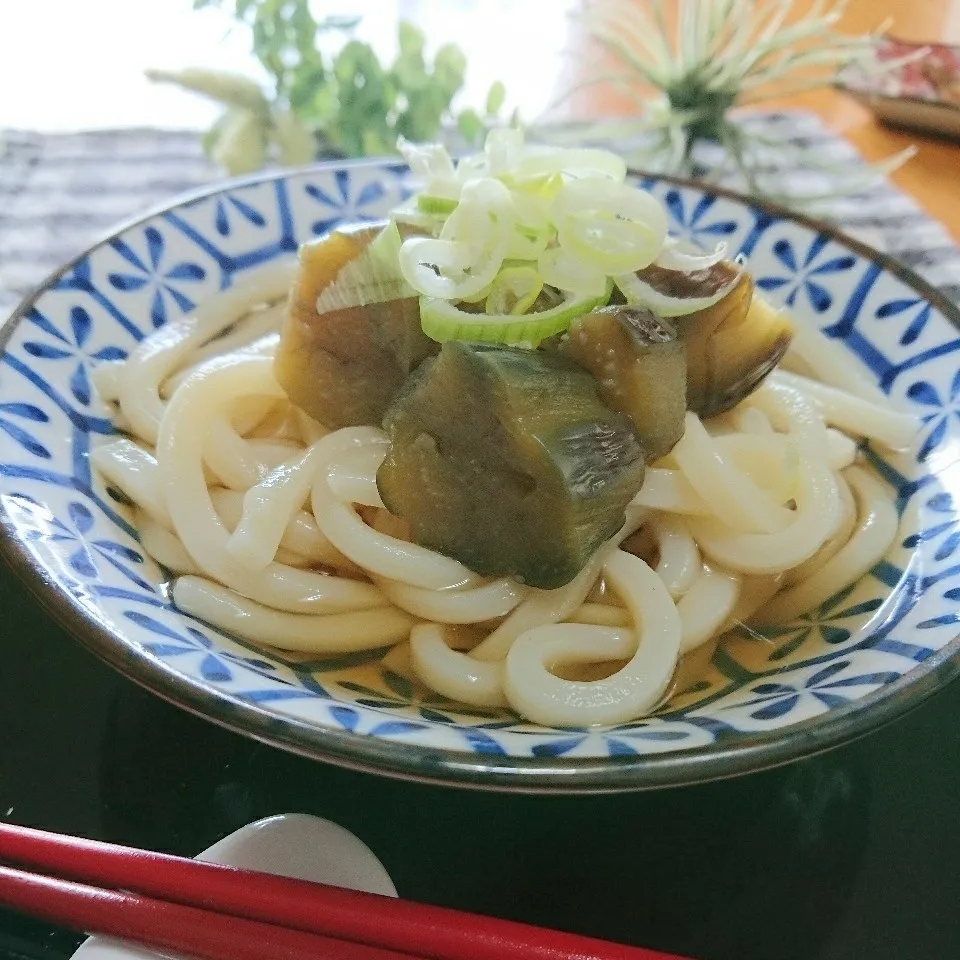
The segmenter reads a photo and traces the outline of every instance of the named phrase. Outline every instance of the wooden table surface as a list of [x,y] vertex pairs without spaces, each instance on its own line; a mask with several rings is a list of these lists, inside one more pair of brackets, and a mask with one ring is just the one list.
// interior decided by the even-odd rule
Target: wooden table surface
[[[891,176],[897,185],[915,198],[928,213],[945,224],[954,237],[960,242],[960,144],[937,140],[917,133],[897,131],[877,123],[870,112],[846,96],[834,90],[828,89],[768,102],[763,107],[787,107],[808,109],[817,112],[829,127],[852,142],[866,159],[875,161],[890,157],[911,144],[917,147],[917,155]],[[850,34],[866,33],[888,17],[894,20],[889,32],[908,40],[960,43],[960,0],[851,0],[837,29]],[[599,90],[578,101],[578,106],[599,115],[625,112],[631,109],[625,100],[608,91]],[[808,5],[806,0],[799,0],[798,11]]]

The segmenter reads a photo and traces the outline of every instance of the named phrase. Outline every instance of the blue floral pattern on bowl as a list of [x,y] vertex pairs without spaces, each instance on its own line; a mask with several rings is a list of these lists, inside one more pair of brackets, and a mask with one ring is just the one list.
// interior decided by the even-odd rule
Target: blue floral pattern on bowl
[[737,635],[719,650],[702,681],[650,718],[598,731],[538,728],[504,711],[463,708],[410,682],[381,662],[382,651],[318,660],[259,649],[193,620],[171,607],[161,569],[141,551],[127,508],[89,468],[89,449],[113,430],[91,388],[90,370],[99,363],[123,357],[142,338],[259,264],[294,253],[298,244],[345,220],[380,217],[409,193],[404,169],[392,163],[334,164],[233,185],[186,201],[122,230],[53,277],[7,324],[0,354],[0,518],[6,529],[5,553],[33,587],[45,593],[85,644],[151,688],[238,729],[316,756],[399,774],[499,786],[572,789],[615,789],[678,782],[752,769],[849,737],[932,690],[957,670],[957,611],[960,598],[960,347],[956,312],[911,277],[855,244],[776,211],[700,187],[647,177],[639,184],[663,199],[677,233],[709,245],[721,239],[747,255],[758,284],[770,296],[815,319],[890,395],[924,422],[914,451],[873,461],[896,492],[902,530],[890,554],[862,581],[762,640]]

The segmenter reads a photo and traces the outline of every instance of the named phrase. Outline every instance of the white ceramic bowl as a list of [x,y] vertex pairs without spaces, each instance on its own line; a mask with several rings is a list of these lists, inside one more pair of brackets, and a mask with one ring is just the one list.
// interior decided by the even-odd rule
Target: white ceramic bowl
[[529,724],[508,713],[461,708],[381,666],[379,652],[303,663],[225,635],[175,610],[163,588],[165,574],[140,548],[127,510],[90,470],[90,444],[113,429],[90,386],[90,367],[125,354],[142,337],[244,274],[342,221],[381,217],[408,193],[406,168],[387,162],[341,163],[229,184],[128,224],[50,277],[4,326],[0,342],[0,550],[41,600],[86,645],[142,685],[216,722],[304,754],[389,774],[492,788],[599,791],[670,785],[748,771],[836,745],[903,713],[958,674],[957,608],[960,597],[960,511],[952,496],[960,481],[959,311],[928,285],[890,260],[820,225],[732,194],[654,177],[639,182],[664,200],[674,232],[705,243],[722,239],[748,256],[752,273],[766,294],[815,319],[887,391],[924,421],[915,450],[873,464],[896,489],[902,527],[889,555],[858,583],[780,631],[773,646],[742,639],[724,645],[700,683],[650,718],[606,729],[556,730]]

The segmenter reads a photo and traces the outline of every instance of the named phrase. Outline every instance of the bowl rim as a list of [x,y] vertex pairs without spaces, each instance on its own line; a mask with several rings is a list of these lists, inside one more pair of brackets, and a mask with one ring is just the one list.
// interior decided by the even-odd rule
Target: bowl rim
[[[817,716],[764,733],[744,734],[732,742],[716,741],[706,746],[642,755],[607,757],[516,757],[434,747],[318,726],[294,716],[281,716],[196,678],[186,678],[166,664],[142,654],[121,632],[94,621],[77,599],[65,592],[16,535],[13,521],[0,501],[0,557],[47,613],[93,654],[148,691],[173,704],[229,730],[300,755],[352,769],[403,779],[484,790],[576,794],[618,793],[693,784],[756,772],[829,750],[870,733],[913,710],[960,675],[960,634],[893,682]],[[366,158],[358,160],[336,160],[228,179],[184,193],[119,223],[37,284],[0,326],[0,354],[37,300],[73,267],[119,234],[184,205],[230,190],[332,169],[404,166],[391,158]],[[822,220],[796,213],[779,204],[706,182],[630,169],[630,177],[655,180],[729,199],[773,218],[791,220],[841,244],[902,280],[960,331],[960,307],[909,268]]]

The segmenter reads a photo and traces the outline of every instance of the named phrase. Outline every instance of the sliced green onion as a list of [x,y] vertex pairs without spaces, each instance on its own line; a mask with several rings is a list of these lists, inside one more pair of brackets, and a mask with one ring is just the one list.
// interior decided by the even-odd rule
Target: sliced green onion
[[535,302],[543,287],[543,282],[535,268],[529,265],[518,265],[503,268],[492,283],[485,304],[486,313],[490,315],[503,314],[518,315],[525,314]]
[[654,262],[665,269],[693,272],[710,268],[726,258],[728,247],[726,243],[722,241],[717,242],[712,252],[702,250],[691,243],[667,237],[661,250]]
[[511,191],[516,223],[507,254],[511,259],[536,260],[554,237],[555,229],[549,218],[549,203],[540,197],[517,191]]
[[560,245],[585,264],[589,265],[605,275],[613,275],[639,269],[650,264],[658,249],[656,237],[646,225],[611,215],[575,214],[567,219],[558,235]]
[[556,197],[553,210],[560,245],[592,268],[611,275],[635,271],[650,264],[661,250],[667,234],[667,218],[663,207],[653,196],[636,188],[595,177],[567,182]]
[[457,300],[473,297],[490,284],[500,269],[508,248],[515,218],[510,192],[502,183],[492,178],[479,178],[464,183],[460,202],[444,223],[438,239],[408,238],[399,250],[400,269],[407,282],[423,295]]
[[607,273],[590,265],[586,265],[561,247],[553,247],[544,251],[537,260],[537,268],[544,284],[582,296],[598,296],[608,283]]
[[421,321],[424,332],[431,338],[440,342],[456,339],[512,344],[527,344],[535,346],[544,339],[566,330],[573,320],[606,303],[612,291],[612,283],[607,283],[603,295],[590,297],[567,293],[558,305],[549,309],[521,315],[505,314],[474,314],[462,310],[448,300],[424,297],[420,301]]
[[364,249],[359,255],[345,264],[330,283],[325,286],[317,299],[316,308],[318,314],[374,303],[379,303],[411,297],[416,293],[401,275],[398,264],[398,258],[402,240],[396,224],[391,221]]
[[429,233],[435,236],[440,232],[445,218],[440,215],[424,213],[411,203],[407,203],[394,208],[390,213],[390,219],[396,223],[411,226]]
[[442,196],[457,196],[459,185],[454,164],[443,144],[421,144],[413,143],[400,136],[397,142],[397,147],[415,177],[425,183],[428,192]]
[[440,233],[440,239],[464,243],[478,255],[489,250],[495,245],[506,245],[516,220],[516,213],[510,192],[500,181],[493,178],[478,178],[464,183],[458,207],[449,215]]
[[518,182],[512,174],[505,174],[500,178],[515,192],[515,201],[518,195],[537,201],[541,204],[547,204],[551,203],[565,183],[562,173],[554,172]]
[[484,147],[484,152],[487,162],[487,170],[490,175],[497,176],[508,172],[516,165],[524,150],[524,134],[522,130],[515,128],[505,127],[491,130],[486,139]]
[[424,213],[436,215],[447,215],[453,212],[457,207],[460,201],[443,196],[439,196],[422,193],[417,196],[416,201],[418,210]]
[[[658,300],[657,292],[643,289],[629,278],[663,254],[666,263],[699,266],[714,256],[685,249],[672,241],[665,251],[667,217],[663,206],[653,196],[625,183],[626,165],[619,156],[599,149],[561,149],[525,145],[523,133],[515,128],[490,131],[483,151],[454,163],[440,145],[419,147],[403,142],[400,150],[426,186],[415,200],[394,213],[395,221],[416,226],[433,236],[406,237],[398,257],[403,278],[428,301],[446,300],[487,307],[487,318],[450,306],[451,315],[466,314],[465,327],[503,325],[495,317],[506,317],[512,329],[540,322],[522,313],[536,302],[543,285],[565,292],[565,303],[608,298],[612,277],[619,277],[638,302]],[[666,304],[672,315],[698,308],[698,300],[683,305]],[[566,306],[536,313],[548,320],[567,311]],[[512,331],[510,343],[537,340]]]
[[417,291],[428,296],[452,299],[461,299],[477,294],[492,282],[500,268],[503,258],[503,244],[499,245],[478,259],[472,249],[465,243],[440,239],[410,238],[403,243],[399,253],[400,270],[407,282]]
[[510,235],[505,256],[511,259],[535,261],[545,251],[553,236],[553,230],[548,226],[537,228],[517,224]]
[[622,158],[605,150],[589,148],[569,149],[532,148],[516,165],[511,172],[516,181],[532,180],[560,172],[570,177],[601,177],[617,183],[623,183],[626,176],[626,164]]

